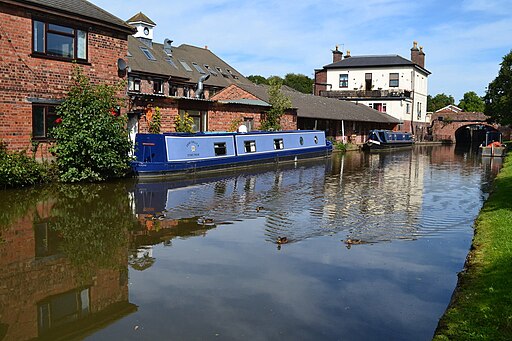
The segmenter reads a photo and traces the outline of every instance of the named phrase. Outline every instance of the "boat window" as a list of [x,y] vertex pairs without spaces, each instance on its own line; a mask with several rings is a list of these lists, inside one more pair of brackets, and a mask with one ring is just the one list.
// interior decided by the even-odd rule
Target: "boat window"
[[224,142],[219,142],[214,144],[215,155],[218,156],[225,155],[227,154],[226,149],[226,143]]
[[318,137],[316,136],[314,136],[314,140],[315,144],[318,144]]
[[279,150],[284,148],[283,139],[274,139],[274,148],[275,150]]
[[304,140],[302,136],[301,136],[299,141],[301,146],[302,145],[304,144]]
[[384,133],[385,132],[380,131],[382,132],[378,132],[380,138],[379,140],[383,142],[387,141],[386,137]]
[[245,152],[247,153],[256,152],[256,144],[254,140],[246,140],[248,141],[244,141]]

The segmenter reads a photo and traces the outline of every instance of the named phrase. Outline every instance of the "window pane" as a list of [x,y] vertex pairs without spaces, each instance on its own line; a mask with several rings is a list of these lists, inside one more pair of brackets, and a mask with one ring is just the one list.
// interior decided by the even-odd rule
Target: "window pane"
[[47,42],[47,53],[51,55],[59,56],[67,58],[73,58],[74,44],[73,46],[74,41],[73,37],[64,36],[52,33],[48,33],[47,36],[48,41]]
[[86,59],[87,55],[87,36],[85,31],[77,30],[77,58],[80,59]]
[[53,24],[49,24],[48,29],[54,31],[62,32],[63,33],[74,34],[74,29],[72,28],[67,27]]
[[34,51],[37,52],[44,52],[44,23],[39,21],[34,21],[33,26],[34,24],[33,31],[33,37]]
[[44,123],[44,107],[38,106],[34,106],[32,110],[32,116],[33,136],[36,137],[43,137],[45,136]]
[[48,137],[48,134],[51,130],[57,123],[56,122],[57,118],[56,109],[55,107],[47,107],[46,120],[46,137]]

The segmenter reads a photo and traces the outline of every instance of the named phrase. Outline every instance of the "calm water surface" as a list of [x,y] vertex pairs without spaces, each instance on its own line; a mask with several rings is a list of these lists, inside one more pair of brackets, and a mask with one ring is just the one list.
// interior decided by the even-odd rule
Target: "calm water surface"
[[[47,339],[128,340],[280,339],[293,340],[430,340],[450,298],[471,243],[473,222],[501,165],[499,160],[482,160],[478,156],[448,147],[417,147],[412,151],[377,154],[349,153],[345,156],[334,155],[332,159],[221,175],[212,178],[151,182],[128,181],[96,185],[50,186],[38,190],[0,191],[0,340],[24,340],[38,337]],[[288,242],[282,245],[276,243],[277,237],[286,237]]]

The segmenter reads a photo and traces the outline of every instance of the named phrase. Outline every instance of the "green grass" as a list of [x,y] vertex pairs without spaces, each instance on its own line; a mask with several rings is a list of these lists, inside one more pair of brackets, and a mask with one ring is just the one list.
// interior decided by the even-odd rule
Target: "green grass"
[[459,277],[459,282],[451,303],[441,320],[433,340],[512,340],[512,157],[507,157],[503,168],[495,180],[493,191],[481,211],[475,223],[475,234],[471,251],[466,262],[466,269]]

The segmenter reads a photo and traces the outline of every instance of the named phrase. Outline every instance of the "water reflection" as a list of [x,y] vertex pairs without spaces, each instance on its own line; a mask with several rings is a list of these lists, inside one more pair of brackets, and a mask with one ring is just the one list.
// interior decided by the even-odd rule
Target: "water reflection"
[[77,186],[61,186],[19,191],[4,191],[0,200],[3,218],[0,228],[1,243],[0,250],[0,336],[7,340],[23,340],[35,338],[53,340],[59,339],[80,338],[136,310],[136,306],[128,302],[128,275],[126,251],[127,233],[133,225],[130,221],[130,207],[124,186],[81,185]]
[[[450,297],[471,241],[471,226],[501,164],[499,159],[482,159],[469,152],[446,147],[417,147],[413,150],[389,153],[335,155],[330,160],[271,167],[204,178],[154,182],[121,182],[98,185],[56,186],[28,191],[3,191],[0,202],[0,340],[91,338],[100,340],[119,339],[204,339],[218,337],[226,339],[392,339],[396,340],[429,339]],[[279,237],[287,239],[278,244]]]

